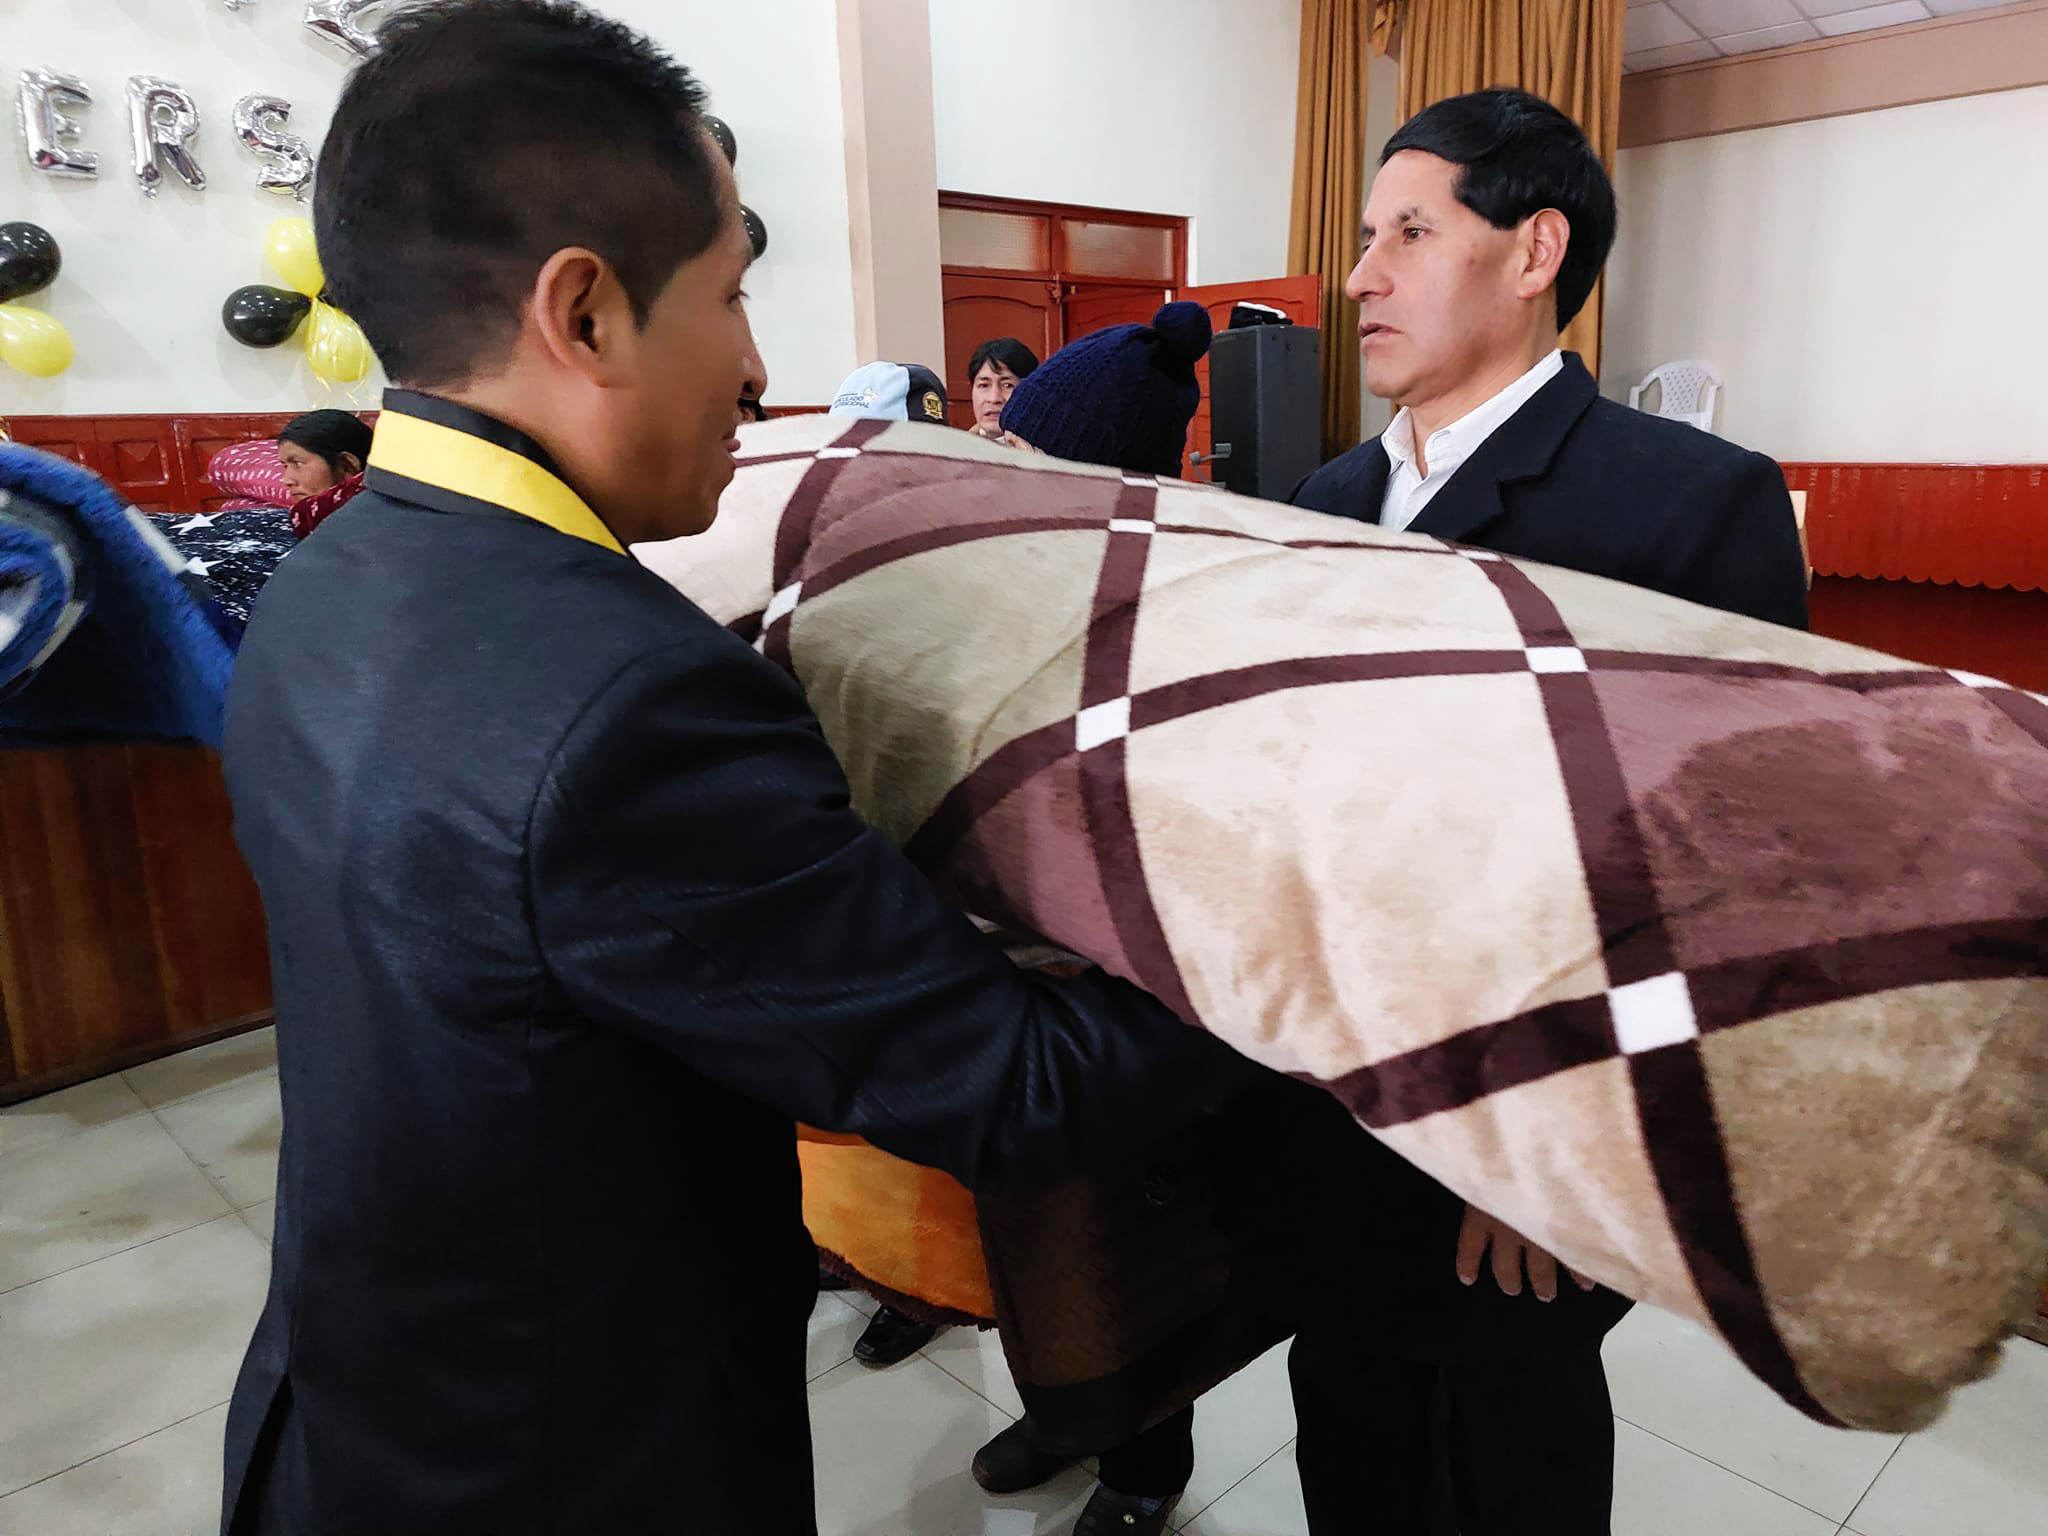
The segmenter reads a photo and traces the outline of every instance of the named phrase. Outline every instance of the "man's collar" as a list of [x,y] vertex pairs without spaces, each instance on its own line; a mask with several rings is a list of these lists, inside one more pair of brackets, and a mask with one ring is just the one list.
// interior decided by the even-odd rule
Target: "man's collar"
[[[1556,347],[1494,394],[1430,435],[1425,448],[1431,477],[1436,477],[1440,465],[1454,470],[1563,369],[1565,356]],[[1391,463],[1398,467],[1411,464],[1416,455],[1415,420],[1411,411],[1405,406],[1395,416],[1381,438]]]
[[529,436],[491,417],[447,399],[404,389],[386,390],[364,478],[365,488],[450,513],[500,508],[623,555],[623,546],[582,498],[566,484],[545,450]]

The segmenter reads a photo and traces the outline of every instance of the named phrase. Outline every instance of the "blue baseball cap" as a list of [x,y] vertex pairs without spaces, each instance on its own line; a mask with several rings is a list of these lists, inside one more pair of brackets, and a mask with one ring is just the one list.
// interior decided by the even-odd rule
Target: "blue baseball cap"
[[858,368],[842,383],[830,407],[830,415],[877,419],[920,421],[942,425],[946,421],[947,395],[942,381],[930,370],[920,365],[877,362]]

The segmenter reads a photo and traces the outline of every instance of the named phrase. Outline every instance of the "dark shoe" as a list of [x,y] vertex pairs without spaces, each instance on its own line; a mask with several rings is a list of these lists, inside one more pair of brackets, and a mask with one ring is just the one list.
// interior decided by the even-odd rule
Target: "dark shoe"
[[1171,1515],[1180,1498],[1179,1494],[1153,1498],[1122,1494],[1099,1484],[1074,1527],[1074,1536],[1164,1536]]
[[972,1477],[983,1490],[992,1494],[1011,1494],[1038,1487],[1075,1464],[1078,1458],[1056,1456],[1041,1449],[1031,1439],[1024,1422],[1020,1421],[1003,1430],[977,1451],[971,1465]]
[[854,1357],[866,1365],[880,1367],[898,1363],[915,1353],[934,1338],[939,1330],[937,1325],[920,1322],[885,1306],[878,1310],[854,1346]]

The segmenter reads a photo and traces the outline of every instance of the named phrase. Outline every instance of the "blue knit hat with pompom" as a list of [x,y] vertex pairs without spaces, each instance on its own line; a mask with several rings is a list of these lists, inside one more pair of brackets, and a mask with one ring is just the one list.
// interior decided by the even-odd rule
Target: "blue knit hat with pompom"
[[1150,325],[1128,324],[1103,329],[1062,348],[1017,385],[1002,414],[1002,428],[1049,455],[1069,460],[1164,475],[1179,474],[1187,432],[1202,397],[1193,368],[1209,349],[1213,327],[1204,307],[1183,300],[1160,307]]

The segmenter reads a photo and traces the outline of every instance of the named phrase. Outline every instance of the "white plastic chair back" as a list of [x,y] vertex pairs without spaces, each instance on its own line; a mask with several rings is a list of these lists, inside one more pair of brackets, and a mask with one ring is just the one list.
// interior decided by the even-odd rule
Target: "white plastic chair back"
[[1652,370],[1640,384],[1631,389],[1629,399],[1630,408],[1641,409],[1641,399],[1654,384],[1659,389],[1658,416],[1687,422],[1703,430],[1711,431],[1722,381],[1712,366],[1704,362],[1685,360],[1663,364]]

